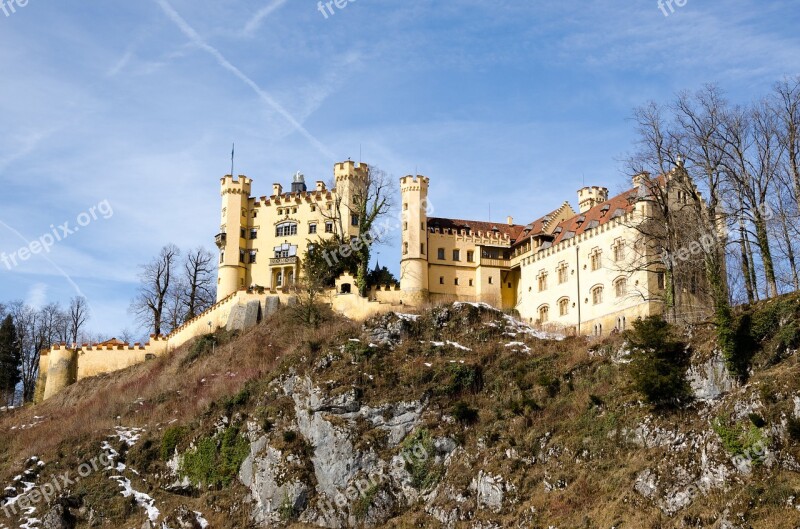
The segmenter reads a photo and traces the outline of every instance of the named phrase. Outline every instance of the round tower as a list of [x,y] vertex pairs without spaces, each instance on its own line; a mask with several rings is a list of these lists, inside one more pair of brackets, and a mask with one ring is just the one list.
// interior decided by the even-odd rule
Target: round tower
[[60,345],[53,348],[48,354],[48,367],[43,395],[43,400],[48,399],[70,385],[74,384],[77,380],[78,362],[78,348],[69,349],[66,345]]
[[409,304],[420,304],[427,301],[429,288],[428,259],[429,252],[427,234],[428,192],[429,178],[422,176],[406,176],[400,179],[402,203],[402,228],[401,289],[410,297]]
[[249,210],[249,201],[252,180],[240,175],[238,180],[234,180],[230,174],[221,179],[222,214],[220,231],[216,238],[216,243],[220,251],[217,290],[217,301],[221,300],[245,286],[246,274],[245,264],[240,257],[241,252],[246,248],[246,241],[244,237],[247,233]]

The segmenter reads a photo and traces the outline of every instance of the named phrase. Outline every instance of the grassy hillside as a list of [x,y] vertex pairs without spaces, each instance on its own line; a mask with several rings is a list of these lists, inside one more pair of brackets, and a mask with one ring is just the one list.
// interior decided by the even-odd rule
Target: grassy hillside
[[[622,335],[595,342],[584,338],[548,339],[495,310],[466,304],[429,309],[418,315],[387,315],[362,326],[329,313],[318,329],[302,326],[287,308],[243,336],[221,332],[200,339],[167,357],[114,374],[81,381],[40,406],[0,413],[0,486],[19,512],[9,518],[0,510],[0,527],[41,526],[50,519],[78,527],[141,527],[149,520],[157,527],[313,527],[321,521],[322,490],[339,480],[336,458],[348,461],[347,476],[365,475],[370,469],[388,470],[394,457],[406,459],[385,481],[372,483],[340,507],[329,497],[340,525],[400,527],[761,527],[792,528],[800,526],[800,382],[795,339],[798,321],[797,298],[787,298],[746,311],[740,322],[746,369],[740,369],[743,378],[714,400],[686,400],[675,408],[654,409],[633,384],[631,358]],[[678,337],[691,343],[691,368],[701,375],[716,356],[710,330],[700,327]],[[54,477],[63,485],[23,513],[19,497],[24,490],[47,492]],[[240,470],[251,451],[263,473],[246,488]],[[425,457],[404,457],[418,448]],[[253,514],[259,507],[263,516],[254,522]],[[81,479],[64,483],[64,474]]]

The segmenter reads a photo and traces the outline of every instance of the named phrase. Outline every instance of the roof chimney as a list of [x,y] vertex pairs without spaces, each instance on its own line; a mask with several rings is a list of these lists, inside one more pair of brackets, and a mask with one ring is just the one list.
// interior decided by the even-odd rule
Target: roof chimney
[[316,181],[316,190],[319,192],[324,192],[326,189],[325,183],[322,181]]
[[509,226],[513,226],[513,218],[512,216],[508,216],[507,219],[507,223]]
[[282,185],[278,183],[274,183],[273,186],[273,196],[278,196],[282,195]]
[[304,175],[298,171],[293,178],[291,190],[292,190],[292,193],[305,192],[307,191],[306,183],[305,182]]

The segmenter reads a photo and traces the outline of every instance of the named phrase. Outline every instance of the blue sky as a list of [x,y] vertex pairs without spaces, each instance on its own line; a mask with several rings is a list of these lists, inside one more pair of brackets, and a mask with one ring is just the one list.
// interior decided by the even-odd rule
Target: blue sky
[[[632,147],[631,110],[649,100],[666,102],[678,91],[717,81],[733,100],[744,102],[764,94],[781,76],[800,74],[800,12],[795,1],[734,0],[714,3],[691,0],[665,17],[655,0],[601,1],[355,0],[325,17],[314,0],[167,0],[56,2],[33,0],[10,11],[7,17],[0,8],[0,252],[10,254],[68,222],[75,228],[80,215],[107,202],[114,215],[99,215],[49,249],[9,267],[0,262],[0,300],[24,299],[36,305],[82,293],[91,301],[93,331],[112,335],[134,326],[126,310],[137,285],[138,264],[148,261],[164,243],[213,248],[213,236],[218,230],[219,178],[230,171],[230,143],[236,142],[236,172],[255,178],[255,194],[270,194],[272,182],[288,183],[293,172],[302,171],[311,180],[331,178],[333,162],[360,156],[398,178],[415,170],[430,177],[435,215],[479,219],[529,221],[574,197],[583,181],[620,191],[628,181],[620,161]],[[397,268],[399,241],[379,249],[381,263]]]

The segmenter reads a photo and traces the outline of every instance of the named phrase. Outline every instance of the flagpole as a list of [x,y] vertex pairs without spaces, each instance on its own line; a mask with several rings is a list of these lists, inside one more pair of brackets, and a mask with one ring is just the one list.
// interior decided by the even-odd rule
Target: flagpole
[[231,177],[234,177],[234,163],[235,147],[235,143],[232,144],[231,163]]

